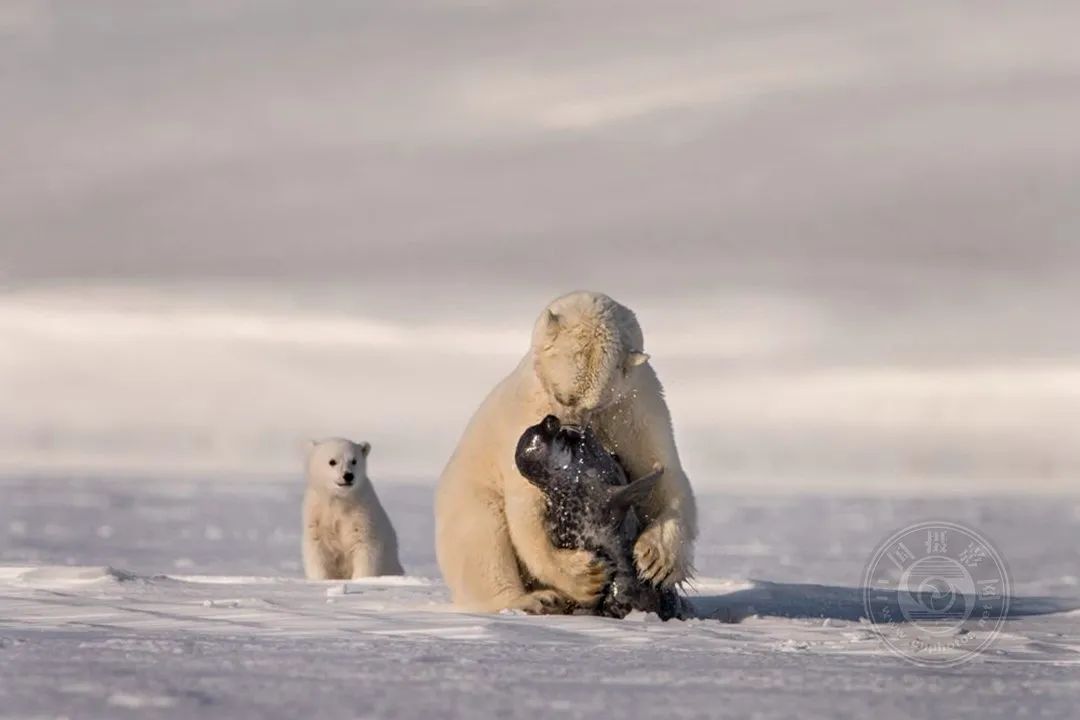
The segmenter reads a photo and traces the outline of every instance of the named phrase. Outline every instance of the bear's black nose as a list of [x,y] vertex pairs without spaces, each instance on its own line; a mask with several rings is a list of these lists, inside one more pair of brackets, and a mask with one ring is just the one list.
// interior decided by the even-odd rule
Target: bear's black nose
[[343,474],[343,478],[346,482],[347,483],[352,483],[354,479],[354,474],[351,472],[347,472]]

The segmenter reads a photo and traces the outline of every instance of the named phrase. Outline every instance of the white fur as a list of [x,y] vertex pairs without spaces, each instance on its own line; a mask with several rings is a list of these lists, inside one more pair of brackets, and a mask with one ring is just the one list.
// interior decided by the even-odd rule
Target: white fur
[[696,509],[690,484],[681,467],[662,388],[644,353],[642,332],[632,311],[600,293],[576,292],[554,300],[536,321],[530,350],[515,370],[493,389],[474,415],[440,479],[436,499],[436,548],[440,568],[457,604],[482,611],[517,608],[532,612],[558,611],[569,600],[587,606],[596,600],[606,580],[606,571],[587,551],[556,549],[551,543],[543,527],[544,503],[541,493],[518,473],[514,460],[515,445],[524,430],[551,412],[567,422],[587,422],[622,460],[632,478],[643,476],[658,462],[666,471],[645,509],[647,525],[634,549],[642,575],[671,584],[685,581],[692,573],[692,548],[696,533]]
[[[303,508],[303,558],[306,578],[315,580],[336,579],[355,579],[363,577],[404,574],[399,560],[396,533],[367,476],[366,459],[370,446],[366,443],[356,444],[346,439],[334,438],[310,444],[307,460],[307,485]],[[352,486],[343,484],[345,472],[353,472]]]

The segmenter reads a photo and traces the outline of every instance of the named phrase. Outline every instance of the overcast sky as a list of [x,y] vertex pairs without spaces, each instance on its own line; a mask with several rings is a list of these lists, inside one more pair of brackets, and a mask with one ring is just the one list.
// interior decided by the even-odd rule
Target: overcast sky
[[876,294],[884,305],[910,294],[947,303],[991,288],[1029,301],[1033,284],[1048,292],[1040,310],[1074,298],[1080,249],[1080,53],[1074,38],[1080,12],[1075,2],[831,2],[808,10],[802,3],[673,3],[489,2],[359,3],[346,2],[50,3],[13,0],[0,11],[0,158],[0,261],[9,283],[46,279],[254,277],[385,281],[506,275],[527,283],[547,283],[553,274],[600,282],[616,277],[629,288],[670,285],[675,292],[722,286],[758,286],[801,294]]
[[[122,313],[203,302],[224,311],[273,299],[312,313],[335,308],[356,317],[425,326],[453,315],[523,332],[543,301],[576,286],[607,291],[641,311],[649,336],[714,379],[740,362],[754,369],[820,366],[1014,367],[1035,363],[1074,367],[1080,347],[1075,315],[1080,299],[1080,5],[1072,0],[868,3],[862,0],[730,2],[313,2],[266,0],[59,3],[8,0],[0,6],[0,331],[13,348],[9,385],[39,394],[74,367],[45,373],[39,355],[72,339],[41,340],[41,312],[59,327],[150,327]],[[222,327],[231,316],[194,314],[190,326]],[[121,301],[116,289],[135,284],[143,290]]]

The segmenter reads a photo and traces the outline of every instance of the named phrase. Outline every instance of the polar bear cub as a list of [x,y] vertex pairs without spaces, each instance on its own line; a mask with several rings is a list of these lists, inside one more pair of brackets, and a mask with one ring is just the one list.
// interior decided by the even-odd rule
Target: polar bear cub
[[308,449],[306,478],[307,484],[303,507],[303,560],[306,577],[311,580],[352,579],[375,576],[404,574],[398,555],[397,537],[390,520],[382,506],[367,475],[366,461],[371,445],[365,442],[357,443],[341,438],[331,438],[320,441],[310,441]]

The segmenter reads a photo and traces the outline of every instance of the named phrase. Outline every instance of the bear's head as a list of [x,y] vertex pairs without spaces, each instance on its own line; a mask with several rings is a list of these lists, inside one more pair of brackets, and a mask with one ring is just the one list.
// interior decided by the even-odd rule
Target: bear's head
[[361,489],[368,483],[366,461],[371,445],[366,442],[355,443],[344,438],[331,438],[320,441],[308,441],[307,476],[309,484],[320,489],[343,495]]
[[570,422],[587,422],[590,414],[616,402],[626,394],[632,373],[649,359],[644,352],[642,331],[632,311],[603,294],[583,291],[569,294],[555,300],[543,311],[534,328],[532,342],[535,371],[557,415]]

